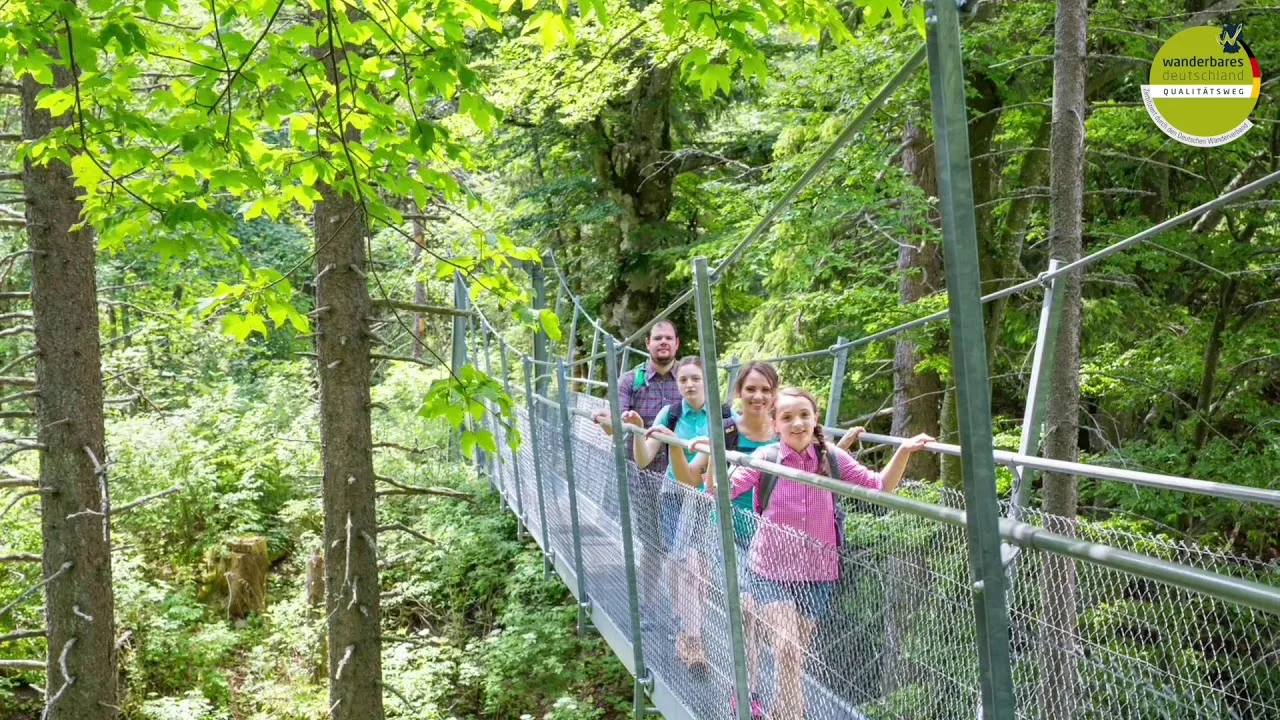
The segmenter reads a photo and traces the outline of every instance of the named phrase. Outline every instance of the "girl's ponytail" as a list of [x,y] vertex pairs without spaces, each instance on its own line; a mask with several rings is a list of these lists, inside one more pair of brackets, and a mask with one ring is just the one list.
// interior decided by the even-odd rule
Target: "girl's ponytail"
[[814,439],[816,455],[818,462],[818,470],[819,474],[825,477],[831,477],[830,455],[828,451],[825,433],[821,424],[817,423],[814,428]]

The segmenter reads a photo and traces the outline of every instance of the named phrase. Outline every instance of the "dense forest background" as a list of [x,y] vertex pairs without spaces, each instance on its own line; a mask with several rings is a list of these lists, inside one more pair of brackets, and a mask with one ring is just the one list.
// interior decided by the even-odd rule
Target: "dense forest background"
[[[691,285],[691,257],[722,258],[803,173],[922,39],[923,5],[886,0],[826,3],[570,2],[211,2],[0,2],[0,377],[4,444],[0,444],[0,719],[41,717],[47,655],[75,663],[92,643],[69,644],[30,589],[62,566],[38,562],[57,526],[35,481],[54,436],[51,389],[35,372],[49,363],[38,302],[79,291],[45,285],[43,237],[69,211],[91,242],[100,374],[59,385],[72,403],[98,399],[105,453],[71,449],[93,494],[106,476],[113,506],[168,493],[110,519],[108,597],[119,717],[142,720],[328,717],[335,698],[325,680],[357,641],[336,647],[315,568],[342,558],[331,482],[368,476],[368,496],[344,496],[348,542],[354,507],[377,538],[376,551],[345,563],[378,573],[373,610],[381,663],[357,659],[355,679],[387,677],[386,715],[425,718],[617,718],[628,714],[632,681],[599,639],[578,640],[573,603],[475,471],[452,452],[463,417],[450,406],[511,414],[502,386],[482,372],[449,373],[455,270],[471,280],[472,297],[518,347],[532,349],[534,336],[591,347],[591,327],[574,320],[556,273],[548,271],[546,309],[535,307],[528,274],[548,250],[584,310],[625,337]],[[1083,461],[1274,489],[1280,476],[1280,247],[1274,191],[1168,232],[1092,267],[1082,279],[1078,376],[1080,399],[1075,438]],[[1089,7],[1083,126],[1083,252],[1097,249],[1280,168],[1280,13],[1262,1],[1098,0]],[[722,357],[756,358],[822,348],[945,308],[927,77],[919,72],[715,288]],[[984,293],[1039,275],[1052,257],[1050,190],[1055,2],[982,2],[964,32],[970,139]],[[1181,27],[1239,21],[1264,77],[1252,131],[1224,147],[1200,150],[1171,141],[1152,124],[1139,96],[1156,49]],[[839,417],[877,432],[957,437],[945,323],[865,347],[851,356]],[[1084,521],[1227,551],[1273,569],[1280,563],[1280,515],[1260,505],[1080,480],[1078,511]],[[1041,298],[1029,292],[985,308],[997,447],[1017,449]],[[229,620],[229,540],[266,538],[268,610]],[[788,364],[784,379],[825,396],[831,381],[828,361]],[[921,452],[910,467],[913,479],[958,486],[959,467]],[[687,353],[698,349],[691,307],[676,313]],[[374,478],[412,489],[374,500]],[[30,169],[51,160],[73,174],[51,178]],[[359,390],[347,412],[333,406],[343,388]]]

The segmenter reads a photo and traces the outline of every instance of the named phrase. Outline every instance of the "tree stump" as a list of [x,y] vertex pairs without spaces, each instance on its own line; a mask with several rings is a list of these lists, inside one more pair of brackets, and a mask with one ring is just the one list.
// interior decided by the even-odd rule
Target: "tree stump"
[[227,574],[228,598],[228,616],[233,619],[244,618],[252,612],[263,613],[266,609],[266,583],[269,564],[266,538],[261,537],[246,537],[228,541],[229,563]]
[[[307,564],[306,587],[307,611],[309,619],[314,620],[323,616],[326,586],[324,554],[317,550],[310,557]],[[327,638],[322,633],[316,645],[312,665],[312,683],[319,684],[327,680]]]
[[306,584],[306,594],[308,607],[313,611],[323,607],[325,602],[325,566],[323,554],[317,551],[311,555],[308,562]]

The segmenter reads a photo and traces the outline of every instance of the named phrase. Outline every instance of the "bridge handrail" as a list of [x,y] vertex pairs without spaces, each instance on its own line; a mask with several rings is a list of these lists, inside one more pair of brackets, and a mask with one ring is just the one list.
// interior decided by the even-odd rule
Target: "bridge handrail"
[[[1009,467],[1028,467],[1052,472],[1120,482],[1167,490],[1227,498],[1247,502],[1257,502],[1280,506],[1280,490],[1201,480],[1193,478],[1045,458],[997,449],[993,453],[996,462]],[[864,432],[860,437],[870,443],[900,445],[906,442],[905,438]],[[961,446],[931,441],[924,449],[958,458],[961,454]],[[842,436],[846,430],[823,426],[832,436]]]
[[[1201,480],[1193,478],[1045,458],[996,449],[992,452],[995,462],[1011,468],[1023,467],[1161,489],[1280,506],[1280,491],[1241,485]],[[962,451],[961,446],[932,441],[922,449],[940,454],[959,457]],[[902,445],[906,438],[864,432],[859,439],[876,444]],[[840,438],[846,433],[847,429],[823,425],[824,429],[831,437]],[[664,436],[661,441],[688,449],[687,442]],[[591,420],[591,413],[574,408],[571,413]],[[537,400],[558,409],[559,405],[547,398],[536,396]],[[644,432],[633,427],[627,427],[628,432]]]
[[[1062,266],[1055,271],[1041,273],[1036,277],[983,296],[980,301],[984,304],[1007,297],[1032,288],[1045,285],[1052,280],[1065,274],[1088,266],[1170,229],[1218,209],[1247,195],[1280,181],[1280,171],[1276,171],[1234,190],[1099,250],[1085,257]],[[842,343],[838,343],[824,349],[771,358],[765,362],[775,363],[833,356],[841,350],[861,347],[902,333],[929,323],[949,318],[949,310],[942,310],[924,317],[915,319],[875,333]]]
[[[1246,579],[1233,577],[1053,532],[1034,525],[1007,519],[999,519],[1000,538],[1014,545],[1028,547],[1138,576],[1224,601],[1244,605],[1275,615],[1280,615],[1280,589]],[[749,467],[905,514],[959,527],[967,526],[966,514],[961,510],[870,489],[755,458],[742,452],[726,451],[729,464]],[[660,434],[657,440],[689,450],[689,441]],[[541,396],[535,396],[539,403],[558,409],[559,403]],[[572,407],[571,414],[590,419],[591,414],[584,410]],[[645,432],[645,428],[626,426],[625,431],[639,436]],[[875,442],[902,439],[863,435]]]
[[[1220,600],[1244,605],[1280,616],[1280,589],[1256,582],[1217,573],[1055,533],[1034,525],[1007,519],[1000,519],[1001,538],[1014,545],[1029,547],[1165,583],[1185,590],[1202,593]],[[798,482],[918,517],[961,527],[967,524],[965,513],[960,510],[874,490],[758,459],[740,452],[726,451],[728,463],[753,468]],[[689,441],[662,435],[654,437],[665,443],[689,449]],[[874,442],[903,439],[868,435],[862,435]],[[591,413],[573,407],[572,414],[590,419]],[[642,435],[646,429],[630,426],[624,429],[633,434]],[[558,408],[557,402],[538,396],[539,402]]]

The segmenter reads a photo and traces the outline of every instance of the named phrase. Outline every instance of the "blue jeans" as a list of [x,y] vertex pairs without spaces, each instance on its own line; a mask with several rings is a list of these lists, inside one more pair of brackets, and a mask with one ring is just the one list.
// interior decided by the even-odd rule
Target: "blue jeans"
[[784,602],[793,604],[799,612],[815,622],[823,617],[828,610],[835,585],[835,581],[777,581],[766,578],[753,570],[748,569],[752,594],[760,606]]

